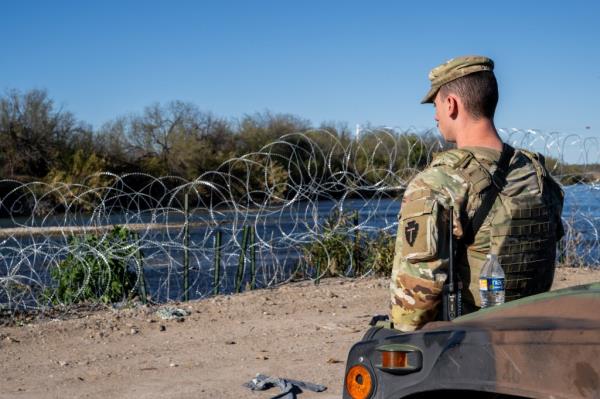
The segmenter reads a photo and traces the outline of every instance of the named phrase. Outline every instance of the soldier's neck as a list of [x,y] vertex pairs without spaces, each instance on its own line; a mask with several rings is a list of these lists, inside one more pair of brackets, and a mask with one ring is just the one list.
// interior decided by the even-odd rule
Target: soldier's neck
[[457,148],[468,147],[484,147],[502,151],[503,145],[492,120],[483,118],[478,120],[470,119],[463,122],[456,135],[456,142]]

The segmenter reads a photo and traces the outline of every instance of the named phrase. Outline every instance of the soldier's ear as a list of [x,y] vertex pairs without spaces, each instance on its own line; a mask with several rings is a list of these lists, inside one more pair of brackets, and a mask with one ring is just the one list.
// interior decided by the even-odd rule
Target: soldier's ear
[[449,117],[453,119],[457,118],[459,106],[460,100],[457,96],[453,94],[449,94],[446,98],[445,103],[445,107]]

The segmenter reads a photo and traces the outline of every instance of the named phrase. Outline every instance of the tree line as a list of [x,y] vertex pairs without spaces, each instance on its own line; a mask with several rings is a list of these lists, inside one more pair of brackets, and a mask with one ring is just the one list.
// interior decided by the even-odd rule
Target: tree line
[[100,171],[110,171],[117,174],[132,172],[144,172],[157,176],[174,175],[192,179],[205,171],[213,169],[229,158],[256,150],[283,134],[310,130],[309,122],[293,115],[265,113],[245,116],[239,121],[228,120],[200,110],[193,104],[179,101],[149,105],[140,113],[117,117],[94,130],[90,124],[79,120],[69,111],[57,107],[45,90],[33,90],[23,93],[13,90],[0,97],[0,140],[4,143],[0,147],[0,176],[5,178],[40,179],[61,175],[72,177],[81,177]]
[[[280,184],[284,180],[302,181],[317,169],[330,176],[320,176],[325,179],[345,168],[343,152],[354,138],[346,124],[340,123],[324,123],[315,128],[308,120],[291,114],[275,114],[268,111],[246,115],[238,119],[219,117],[188,102],[174,101],[164,104],[151,104],[140,112],[116,117],[95,129],[88,123],[80,120],[71,112],[57,106],[45,90],[24,91],[10,90],[0,97],[0,178],[22,182],[41,181],[47,183],[84,183],[88,186],[101,186],[108,183],[101,178],[87,179],[98,172],[108,171],[118,175],[140,172],[155,176],[176,176],[191,181],[206,172],[217,170],[225,164],[229,168],[227,172],[244,180],[244,174],[252,174],[248,189],[265,189],[264,177],[280,190],[276,194],[285,197],[293,184]],[[363,179],[375,181],[382,178],[388,169],[403,170],[409,163],[412,169],[424,167],[436,138],[416,135],[403,137],[405,154],[396,154],[397,163],[391,166],[384,148],[396,145],[400,137],[396,132],[372,130],[361,141],[361,151],[357,152],[350,167]],[[302,151],[292,150],[292,146],[280,145],[271,148],[269,172],[257,177],[246,168],[227,165],[227,160],[257,151],[287,134],[303,133],[287,140]],[[314,159],[302,141],[303,136],[317,143],[322,154],[334,154],[330,159]],[[292,157],[301,167],[290,170],[288,161]],[[0,187],[0,194],[7,192],[11,187]]]
[[[318,144],[322,153],[335,155],[349,144],[354,138],[347,125],[340,123],[324,123],[317,127],[311,125],[310,121],[291,114],[273,114],[268,111],[244,116],[238,119],[227,119],[202,110],[192,103],[179,101],[149,105],[140,112],[116,117],[96,129],[67,110],[57,106],[45,90],[32,90],[25,92],[10,90],[0,97],[0,178],[25,182],[32,181],[78,183],[98,172],[109,171],[118,175],[134,172],[142,172],[154,176],[177,176],[191,181],[206,172],[216,170],[227,160],[254,152],[290,133],[302,133]],[[430,159],[432,148],[439,144],[436,136],[430,132],[419,134],[403,134],[383,129],[371,129],[361,140],[361,150],[353,155],[352,170],[368,183],[385,177],[385,173],[402,171],[408,168],[411,173],[424,167]],[[285,180],[301,181],[303,177],[292,174],[310,174],[311,168],[319,168],[332,175],[349,165],[343,165],[343,153],[331,157],[328,164],[312,165],[309,151],[291,153],[290,146],[278,146],[279,157],[271,157],[271,178],[278,181]],[[287,161],[292,155],[301,164],[306,163],[301,170],[290,170]],[[585,166],[568,166],[570,178],[583,170]],[[390,166],[388,148],[396,148],[394,163]],[[106,183],[100,179],[85,182],[92,186]],[[249,172],[233,168],[227,172],[243,174]],[[334,140],[322,138],[322,131],[327,131]],[[296,137],[293,144],[302,148],[301,138]],[[280,185],[282,191],[276,194],[286,196],[286,185]],[[264,184],[255,179],[249,186]]]

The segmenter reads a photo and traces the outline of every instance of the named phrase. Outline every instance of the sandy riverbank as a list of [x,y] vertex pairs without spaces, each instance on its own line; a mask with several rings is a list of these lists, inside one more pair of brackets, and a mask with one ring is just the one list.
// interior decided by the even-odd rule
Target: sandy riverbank
[[[68,320],[39,320],[22,326],[0,327],[0,398],[246,398],[266,399],[276,394],[276,389],[254,394],[240,385],[258,373],[304,380],[326,385],[329,389],[323,393],[303,393],[300,398],[340,398],[347,350],[362,336],[373,313],[387,313],[388,279],[368,278],[359,280],[339,279],[325,279],[318,287],[309,282],[294,283],[276,288],[214,298],[175,305],[191,312],[185,321],[165,321],[156,315],[157,308],[109,309],[85,313]],[[553,289],[586,283],[600,281],[600,270],[562,268],[558,270]]]

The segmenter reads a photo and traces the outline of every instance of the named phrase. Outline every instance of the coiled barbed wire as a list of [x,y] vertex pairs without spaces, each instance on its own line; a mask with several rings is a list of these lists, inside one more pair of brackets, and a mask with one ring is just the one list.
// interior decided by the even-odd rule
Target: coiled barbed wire
[[[68,287],[72,298],[82,297],[91,284],[92,267],[98,267],[106,274],[101,287],[95,287],[98,298],[111,290],[112,261],[119,260],[136,276],[132,292],[147,288],[146,295],[158,302],[181,299],[186,286],[183,280],[185,266],[189,265],[187,292],[192,299],[243,289],[245,285],[268,287],[299,277],[318,279],[328,274],[360,276],[373,273],[376,262],[365,267],[366,258],[357,251],[365,238],[385,234],[392,240],[396,230],[400,196],[410,179],[430,161],[434,153],[446,148],[433,134],[421,135],[389,129],[363,131],[359,138],[339,137],[326,131],[285,135],[256,152],[228,160],[215,170],[204,173],[192,182],[175,176],[155,177],[141,173],[121,175],[98,173],[79,183],[0,181],[0,212],[4,217],[0,231],[0,309],[42,308],[65,301],[57,292],[56,273],[67,259],[85,265],[84,277],[76,287]],[[587,167],[597,163],[600,145],[597,139],[534,130],[500,129],[504,140],[517,147],[533,150],[546,155],[548,168],[559,179],[575,182],[596,179],[595,171]],[[600,187],[592,183],[566,187],[566,204],[563,216],[567,233],[560,251],[561,262],[572,265],[597,265],[600,258],[598,198]],[[113,226],[123,226],[129,233],[120,241],[114,241]],[[581,165],[575,172],[564,160],[573,160]],[[96,237],[94,243],[74,237]],[[316,254],[322,254],[327,261],[321,262]],[[350,245],[342,240],[350,236]]]

